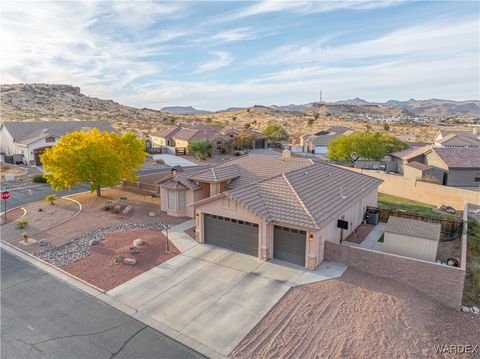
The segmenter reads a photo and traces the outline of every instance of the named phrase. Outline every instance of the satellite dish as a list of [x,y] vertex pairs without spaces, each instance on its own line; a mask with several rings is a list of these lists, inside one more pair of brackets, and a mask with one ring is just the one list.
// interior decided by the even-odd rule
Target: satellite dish
[[355,163],[360,157],[357,152],[352,152],[350,155],[350,161],[353,163]]

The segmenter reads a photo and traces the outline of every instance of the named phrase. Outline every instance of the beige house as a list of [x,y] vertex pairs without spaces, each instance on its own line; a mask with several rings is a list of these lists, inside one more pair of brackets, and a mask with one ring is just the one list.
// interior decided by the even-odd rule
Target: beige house
[[460,131],[444,130],[440,130],[435,137],[434,142],[436,146],[444,147],[449,148],[480,148],[480,136],[478,133],[477,127],[473,127],[472,131]]
[[438,245],[441,233],[441,225],[438,223],[432,223],[410,219],[390,216],[384,234],[384,248],[385,252],[432,262],[436,261]]
[[220,129],[216,126],[204,125],[195,125],[197,126],[185,127],[175,126],[162,129],[152,134],[151,137],[152,144],[154,148],[165,147],[174,147],[179,152],[185,152],[189,144],[196,141],[207,141],[211,143],[214,151],[217,152],[228,149],[231,143],[233,138],[241,134],[253,134],[256,138],[252,148],[267,148],[267,137],[260,133],[252,130],[239,130],[231,128]]
[[[316,163],[309,159],[291,158],[287,150],[282,157],[248,155],[204,169],[190,169],[173,174],[161,184],[161,208],[170,215],[195,217],[197,241],[256,256],[264,260],[275,258],[304,266],[310,269],[316,268],[323,259],[325,241],[339,242],[349,234],[363,221],[367,206],[375,206],[377,202],[377,192],[380,180],[328,164]],[[339,229],[339,220],[347,224],[347,229]]]

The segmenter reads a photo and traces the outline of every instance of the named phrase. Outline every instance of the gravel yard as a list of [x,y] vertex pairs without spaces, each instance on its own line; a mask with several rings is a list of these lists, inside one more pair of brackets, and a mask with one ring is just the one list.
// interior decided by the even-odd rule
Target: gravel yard
[[[166,223],[177,224],[189,219],[185,217],[171,217],[160,211],[159,198],[154,198],[114,189],[104,189],[102,192],[102,197],[98,197],[93,193],[83,193],[70,197],[82,203],[83,211],[73,219],[57,227],[42,233],[42,237],[47,239],[55,246],[60,246],[75,239],[85,233],[101,228],[132,223],[137,224],[145,224]],[[132,210],[128,214],[116,213],[104,210],[105,200],[117,200],[121,197],[127,197],[127,204],[132,206]],[[154,217],[149,216],[150,212],[156,213]]]
[[[62,269],[102,289],[107,291],[116,287],[121,284],[162,263],[177,255],[181,252],[170,242],[170,249],[169,253],[165,253],[166,243],[166,237],[158,230],[145,229],[129,230],[124,229],[127,231],[105,233],[105,239],[101,240],[98,244],[91,247],[89,256],[70,264],[63,266]],[[132,242],[138,238],[142,239],[145,243],[138,247],[139,253],[132,254],[128,253],[128,248],[132,246]],[[125,258],[131,258],[137,261],[135,265],[129,265],[122,262],[117,263],[113,260],[117,256],[121,256]]]
[[[403,358],[454,358],[454,354],[435,354],[434,345],[445,344],[461,344],[480,345],[480,316],[451,310],[413,289],[397,282],[348,269],[341,278],[292,288],[235,349],[231,354],[232,358]],[[464,357],[480,357],[477,350],[476,355]]]
[[[74,201],[60,198],[56,200],[54,205],[44,202],[37,202],[23,207],[28,212],[20,219],[27,221],[28,225],[23,229],[16,228],[17,221],[13,221],[1,227],[2,240],[17,245],[21,239],[24,232],[27,232],[30,237],[36,239],[44,238],[44,234],[46,230],[71,218],[80,211],[80,206]],[[43,249],[37,244],[26,246],[21,245],[21,248],[32,253]]]

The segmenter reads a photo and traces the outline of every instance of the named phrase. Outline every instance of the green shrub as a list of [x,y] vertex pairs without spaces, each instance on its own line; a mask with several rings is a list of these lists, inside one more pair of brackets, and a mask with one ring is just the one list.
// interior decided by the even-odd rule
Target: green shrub
[[35,175],[32,179],[33,182],[36,183],[45,183],[47,182],[46,178],[42,175]]
[[236,151],[235,154],[235,156],[241,156],[241,153],[238,151]]
[[57,199],[56,195],[52,194],[45,196],[45,202],[47,202],[51,204],[52,205],[54,205],[54,201]]
[[164,160],[160,159],[156,159],[155,162],[157,164],[161,165],[165,164]]
[[226,155],[226,151],[227,152],[225,148],[221,148],[220,153],[224,155],[225,153]]
[[20,220],[16,222],[16,228],[19,229],[23,229],[27,227],[28,225],[28,221],[24,220]]

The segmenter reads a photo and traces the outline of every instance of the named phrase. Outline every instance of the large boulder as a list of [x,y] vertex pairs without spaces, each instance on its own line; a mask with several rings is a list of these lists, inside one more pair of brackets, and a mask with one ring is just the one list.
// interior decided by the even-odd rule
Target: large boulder
[[89,241],[89,245],[92,246],[97,245],[99,244],[99,240],[97,239],[93,239]]
[[144,239],[135,239],[133,242],[133,246],[138,247],[143,245],[146,243],[142,240]]
[[128,253],[133,254],[138,253],[139,251],[139,250],[136,246],[132,246],[128,248]]
[[122,256],[121,255],[117,255],[114,259],[115,264],[116,263],[120,263],[124,262],[125,258]]
[[153,217],[157,216],[156,215],[156,213],[154,212],[150,212],[149,211],[148,216]]
[[129,205],[127,206],[126,206],[122,213],[125,215],[129,213],[130,211],[131,213],[132,207],[133,206]]
[[136,259],[130,258],[125,258],[124,261],[125,264],[132,265],[132,266],[136,264],[137,260],[136,262]]
[[119,213],[120,212],[122,207],[121,206],[117,204],[117,206],[116,204],[113,208],[113,212],[115,213]]
[[43,239],[39,240],[39,245],[42,246],[48,246],[50,244],[48,240],[46,239]]
[[110,200],[106,200],[104,206],[105,210],[109,210],[113,208],[115,204],[114,205],[114,201]]

